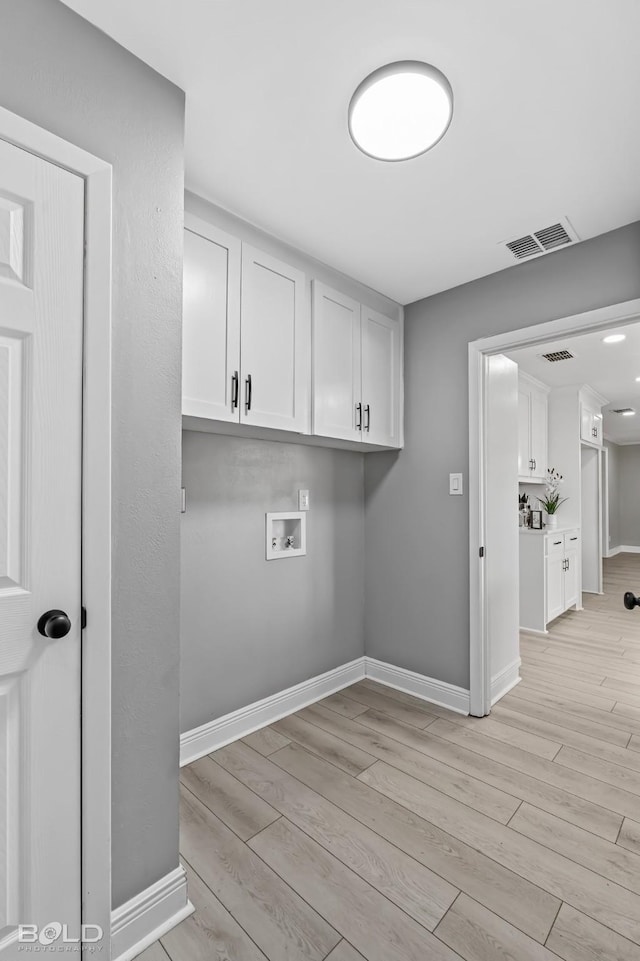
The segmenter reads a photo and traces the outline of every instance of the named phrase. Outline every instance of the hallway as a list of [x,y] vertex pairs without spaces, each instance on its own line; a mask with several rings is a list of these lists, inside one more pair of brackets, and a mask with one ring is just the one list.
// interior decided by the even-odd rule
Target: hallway
[[182,856],[196,913],[143,953],[144,961],[265,961],[364,961],[494,961],[498,958],[526,961],[616,961],[640,959],[640,612],[627,612],[621,603],[624,590],[640,591],[640,554],[621,554],[605,562],[605,595],[585,597],[585,611],[567,613],[556,621],[548,637],[522,634],[522,682],[495,706],[489,719],[467,718],[365,680],[182,769]]

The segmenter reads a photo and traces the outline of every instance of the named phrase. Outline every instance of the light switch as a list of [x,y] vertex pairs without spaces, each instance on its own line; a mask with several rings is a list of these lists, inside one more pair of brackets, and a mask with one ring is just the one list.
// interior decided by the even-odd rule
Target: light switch
[[309,490],[298,490],[298,509],[301,511],[308,511],[310,508],[310,494]]
[[463,495],[463,473],[449,473],[449,495]]

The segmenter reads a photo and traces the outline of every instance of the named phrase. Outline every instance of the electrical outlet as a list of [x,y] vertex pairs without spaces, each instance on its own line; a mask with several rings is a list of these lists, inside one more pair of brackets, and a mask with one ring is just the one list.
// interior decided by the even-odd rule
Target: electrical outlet
[[310,508],[310,494],[309,490],[298,490],[298,509],[301,511],[308,511]]

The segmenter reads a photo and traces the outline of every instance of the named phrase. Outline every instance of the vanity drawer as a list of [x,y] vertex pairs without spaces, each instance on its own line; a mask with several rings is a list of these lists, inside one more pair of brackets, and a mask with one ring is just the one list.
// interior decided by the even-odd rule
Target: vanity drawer
[[578,549],[580,546],[580,534],[579,530],[572,530],[574,531],[565,532],[564,537],[565,550]]
[[546,545],[546,556],[551,557],[557,555],[564,555],[564,535],[561,533],[550,533],[545,537]]

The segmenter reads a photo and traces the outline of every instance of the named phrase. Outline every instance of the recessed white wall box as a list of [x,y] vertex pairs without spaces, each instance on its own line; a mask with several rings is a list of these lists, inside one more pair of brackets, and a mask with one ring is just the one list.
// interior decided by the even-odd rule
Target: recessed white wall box
[[298,490],[298,509],[301,511],[308,511],[310,508],[310,494],[309,490]]
[[463,477],[462,473],[450,473],[449,478],[449,495],[463,495]]
[[299,511],[297,512],[267,512],[266,517],[266,560],[280,559],[306,555],[306,512]]

